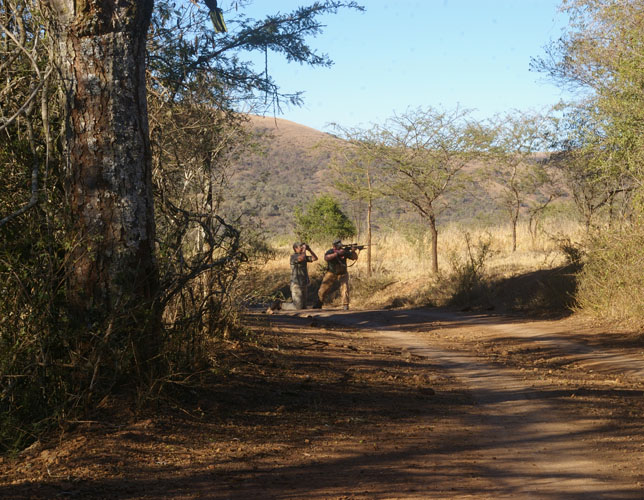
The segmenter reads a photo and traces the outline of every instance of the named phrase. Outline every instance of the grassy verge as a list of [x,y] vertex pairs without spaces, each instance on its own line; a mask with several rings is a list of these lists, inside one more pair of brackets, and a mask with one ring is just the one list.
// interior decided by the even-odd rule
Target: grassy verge
[[592,239],[580,278],[578,298],[580,309],[596,317],[640,327],[644,326],[644,245],[644,226],[637,225],[621,231],[601,234]]
[[[576,283],[575,270],[568,265],[570,260],[560,241],[565,237],[566,241],[579,239],[579,227],[552,223],[562,232],[556,235],[541,234],[535,238],[524,226],[519,232],[517,251],[511,252],[510,231],[504,227],[477,229],[467,229],[455,226],[445,228],[439,236],[439,275],[432,274],[429,251],[431,242],[422,235],[412,237],[394,233],[377,234],[373,242],[371,271],[367,267],[366,250],[362,252],[357,262],[349,270],[351,278],[351,302],[353,308],[382,308],[447,306],[463,310],[493,310],[503,312],[538,312],[569,310],[573,306]],[[288,297],[289,261],[290,248],[283,244],[276,250],[275,255],[262,269],[263,278],[257,284],[266,296]],[[309,266],[312,283],[310,294],[315,294],[324,270],[321,260]],[[320,258],[327,248],[322,244],[311,244]],[[337,294],[331,296],[331,305],[339,305]]]

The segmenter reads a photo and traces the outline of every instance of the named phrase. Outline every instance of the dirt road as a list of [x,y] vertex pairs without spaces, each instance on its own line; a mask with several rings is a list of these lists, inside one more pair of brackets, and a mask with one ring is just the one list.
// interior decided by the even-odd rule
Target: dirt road
[[[644,498],[644,441],[613,413],[596,415],[576,412],[572,401],[579,394],[613,397],[620,395],[634,400],[633,411],[641,419],[642,382],[644,378],[644,350],[636,345],[628,349],[623,345],[594,345],[588,340],[603,332],[572,333],[570,321],[549,321],[527,322],[484,316],[467,316],[423,310],[414,311],[314,312],[312,316],[357,328],[365,335],[387,346],[401,349],[409,356],[428,360],[464,385],[480,408],[471,427],[478,429],[473,445],[465,454],[471,465],[462,472],[487,482],[483,488],[472,489],[471,481],[456,481],[453,495],[493,498]],[[511,352],[536,352],[543,364],[557,364],[560,372],[555,375],[552,368],[540,370],[531,362],[512,361]],[[584,388],[595,372],[603,373],[602,388]],[[582,370],[577,375],[564,373],[570,365]],[[583,384],[571,392],[569,388],[571,376],[574,383]],[[526,376],[526,369],[532,369],[532,376]]]
[[154,499],[472,499],[644,499],[644,344],[640,335],[592,330],[578,320],[528,321],[489,316],[459,315],[434,310],[338,311],[324,309],[271,315],[249,314],[248,326],[255,333],[245,342],[224,341],[218,346],[217,369],[200,384],[154,413],[125,415],[116,399],[97,411],[96,419],[78,423],[51,442],[38,443],[14,459],[0,459],[0,498],[23,499],[67,498]]

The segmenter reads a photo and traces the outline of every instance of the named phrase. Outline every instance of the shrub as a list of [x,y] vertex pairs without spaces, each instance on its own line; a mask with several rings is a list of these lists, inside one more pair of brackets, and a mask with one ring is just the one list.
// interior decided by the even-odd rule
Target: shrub
[[304,212],[300,210],[296,210],[295,216],[296,220],[296,233],[299,239],[303,241],[314,241],[319,242],[331,240],[338,238],[346,238],[356,235],[356,229],[353,223],[344,213],[341,209],[339,204],[331,195],[324,195],[315,199],[309,204]]
[[477,242],[473,243],[470,233],[464,233],[466,252],[464,259],[455,253],[451,256],[451,262],[453,271],[450,277],[450,281],[452,289],[452,297],[450,301],[452,305],[467,305],[472,300],[474,296],[480,293],[485,284],[483,278],[484,269],[486,262],[492,254],[492,237],[488,234],[480,236]]
[[581,309],[599,317],[638,324],[644,323],[644,255],[642,251],[644,245],[644,228],[641,224],[621,231],[602,234],[591,240],[584,266],[579,278],[578,303]]

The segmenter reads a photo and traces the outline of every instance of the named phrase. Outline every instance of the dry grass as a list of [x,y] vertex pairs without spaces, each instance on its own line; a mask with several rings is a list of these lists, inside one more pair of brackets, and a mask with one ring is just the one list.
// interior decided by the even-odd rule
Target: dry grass
[[[372,274],[368,278],[366,249],[362,251],[359,259],[350,270],[352,282],[352,306],[362,308],[409,306],[445,303],[452,291],[446,289],[445,283],[475,255],[483,242],[490,242],[481,271],[486,278],[501,279],[560,266],[566,264],[566,255],[561,249],[560,241],[567,239],[578,242],[582,239],[583,229],[574,223],[558,221],[547,221],[543,227],[551,231],[540,230],[534,239],[530,234],[527,227],[521,226],[518,231],[517,252],[511,252],[511,233],[509,227],[467,228],[454,225],[443,228],[439,235],[439,276],[434,276],[431,270],[430,252],[431,244],[429,235],[406,236],[396,233],[376,234],[373,239],[372,256]],[[272,290],[288,290],[290,245],[283,243],[277,246],[275,257],[262,268],[263,275],[271,277],[264,283],[272,286]],[[309,267],[312,280],[320,280],[323,267],[317,263]],[[322,256],[330,244],[311,243],[323,263]],[[469,253],[466,234],[470,235]]]

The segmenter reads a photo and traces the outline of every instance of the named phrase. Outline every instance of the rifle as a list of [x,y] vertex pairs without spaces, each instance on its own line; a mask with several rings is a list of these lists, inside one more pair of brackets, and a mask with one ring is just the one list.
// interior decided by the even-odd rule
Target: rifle
[[342,246],[343,250],[347,251],[358,250],[362,250],[371,245],[359,245],[356,243],[352,243],[354,244],[344,245]]

